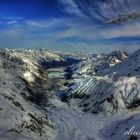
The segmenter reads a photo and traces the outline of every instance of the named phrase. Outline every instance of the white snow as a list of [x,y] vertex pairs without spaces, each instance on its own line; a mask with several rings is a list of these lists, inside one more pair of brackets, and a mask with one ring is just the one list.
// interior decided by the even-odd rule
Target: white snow
[[[139,115],[140,104],[140,50],[128,57],[126,53],[122,51],[116,51],[108,55],[102,54],[93,55],[91,54],[65,54],[43,50],[41,51],[25,49],[18,50],[10,49],[0,49],[0,140],[119,140],[128,140],[133,135],[125,135],[123,134],[134,126],[136,132],[140,130],[140,113]],[[81,59],[81,62],[70,66],[73,73],[72,78],[67,80],[63,79],[62,83],[54,78],[63,76],[65,67],[49,69],[50,75],[56,75],[51,79],[48,78],[47,73],[41,66],[39,62],[43,59],[49,63],[65,61],[66,57],[71,57]],[[55,92],[63,87],[66,90],[67,94],[73,96],[65,103],[56,97]],[[64,82],[74,83],[69,87],[64,87]],[[39,101],[42,95],[44,97],[40,104],[36,104],[35,100]],[[57,87],[57,82],[60,82],[61,87]],[[58,74],[51,72],[57,70]],[[138,140],[140,136],[136,136]],[[44,105],[44,100],[46,104]]]

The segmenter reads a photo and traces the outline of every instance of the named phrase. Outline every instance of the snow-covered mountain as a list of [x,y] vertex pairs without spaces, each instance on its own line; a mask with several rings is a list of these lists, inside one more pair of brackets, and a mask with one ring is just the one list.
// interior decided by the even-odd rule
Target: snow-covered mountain
[[140,128],[139,123],[140,117],[139,113],[140,105],[140,50],[129,56],[125,51],[115,51],[110,54],[90,54],[74,53],[74,54],[62,52],[53,52],[46,50],[22,49],[18,50],[14,49],[0,49],[0,140],[70,140],[68,139],[77,140],[127,140],[140,139]]
[[[102,134],[103,137],[100,139],[111,139],[109,140],[120,139],[124,140],[131,139],[139,139],[140,137],[136,132],[139,132],[140,128],[137,122],[139,120],[140,91],[140,50],[139,50],[133,54],[127,59],[124,60],[118,64],[115,65],[115,66],[104,69],[91,77],[86,78],[78,80],[77,79],[73,82],[76,83],[71,87],[72,91],[72,95],[71,102],[81,108],[82,108],[83,111],[87,113],[91,113],[97,116],[111,116],[112,119],[113,117],[117,115],[120,120],[115,120],[106,127],[106,126],[101,130]],[[131,113],[133,114],[127,116],[125,119],[122,117],[124,113],[127,114]],[[129,132],[132,134],[127,133],[123,135],[125,131]],[[122,57],[125,58],[127,57]]]
[[81,59],[82,59],[81,63],[75,65],[70,67],[71,70],[72,68],[73,73],[73,77],[76,78],[85,76],[83,77],[90,77],[101,72],[102,71],[111,67],[121,62],[125,59],[127,59],[128,55],[125,51],[119,50],[117,51],[115,51],[107,55],[108,54],[88,54],[84,55]]
[[41,136],[45,139],[50,137],[53,130],[53,125],[50,119],[48,118],[47,117],[47,113],[41,108],[40,104],[42,104],[43,94],[47,94],[49,92],[48,91],[44,89],[50,84],[46,74],[42,72],[42,71],[37,62],[32,59],[30,59],[30,55],[29,55],[25,53],[12,50],[5,49],[1,49],[0,52],[0,109],[0,139],[3,140],[30,140],[34,139],[39,140]]
[[140,51],[138,51],[121,63],[113,67],[107,68],[102,71],[96,75],[89,78],[85,78],[82,80],[78,80],[78,82],[75,81],[74,87],[73,96],[76,98],[80,98],[80,101],[76,101],[76,103],[79,102],[79,106],[83,106],[85,112],[91,112],[94,114],[102,113],[106,115],[121,112],[119,111],[135,110],[139,109],[140,85],[139,86],[140,80]]

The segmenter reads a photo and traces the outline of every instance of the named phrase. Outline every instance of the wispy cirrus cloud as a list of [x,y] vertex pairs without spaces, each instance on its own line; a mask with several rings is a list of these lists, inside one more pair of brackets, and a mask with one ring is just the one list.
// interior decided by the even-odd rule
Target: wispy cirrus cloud
[[0,15],[0,24],[3,25],[11,25],[18,24],[24,20],[24,18],[20,17],[10,16]]
[[[28,3],[34,9],[30,9],[23,1],[23,5],[28,9],[26,13],[24,7],[19,7],[22,9],[14,9],[14,6],[2,13],[8,13],[8,15],[19,15],[26,16],[23,18],[21,17],[0,15],[0,32],[1,30],[0,39],[0,43],[3,47],[5,44],[9,47],[29,47],[45,47],[50,49],[59,50],[92,51],[94,52],[97,51],[103,52],[108,51],[115,49],[119,49],[124,48],[133,51],[132,47],[136,48],[134,50],[140,46],[140,20],[133,20],[126,22],[122,24],[104,24],[104,19],[110,19],[118,17],[119,14],[126,14],[131,12],[134,10],[139,9],[140,1],[136,0],[130,1],[132,0],[63,0],[49,1],[45,0],[43,4],[39,0],[34,6],[34,2]],[[28,10],[31,11],[31,13],[28,13]]]
[[65,18],[63,19],[56,19],[46,20],[48,19],[44,20],[46,19],[40,20],[24,20],[23,23],[24,24],[28,27],[28,26],[31,27],[46,28],[53,28],[59,26],[63,26],[64,23],[65,25]]
[[[140,37],[140,26],[139,21],[134,23],[129,22],[124,24],[118,25],[92,24],[87,21],[83,21],[82,18],[61,18],[55,19],[57,18],[53,19],[49,19],[37,20],[30,19],[18,21],[18,23],[15,22],[11,20],[11,25],[13,25],[6,28],[1,29],[2,31],[3,36],[0,36],[0,40],[1,44],[6,44],[12,47],[25,47],[29,48],[34,47],[39,47],[44,48],[46,47],[50,49],[57,50],[80,51],[86,51],[101,52],[110,51],[116,48],[117,49],[125,49],[133,51],[139,48],[140,42],[139,43],[137,38],[133,41],[128,39],[137,37],[136,38]],[[119,38],[126,38],[125,40],[121,40],[121,42],[117,40]],[[131,48],[133,47],[134,49]]]
[[[133,11],[139,11],[140,0],[132,0],[134,1],[128,0],[58,0],[67,4],[67,6],[66,8],[69,10],[67,10],[68,12],[70,11],[67,7],[71,7],[73,9],[72,11],[78,11],[78,15],[80,12],[80,16],[82,14],[89,18],[97,19],[102,21],[109,18],[113,18],[119,15],[123,14],[127,14],[132,12]],[[76,15],[76,12],[75,13]]]
[[71,14],[78,15],[79,16],[83,16],[83,15],[79,9],[76,4],[73,0],[59,0],[59,2],[63,4],[65,8],[64,9],[65,11]]
[[83,39],[91,40],[100,39],[111,39],[127,37],[140,37],[140,23],[138,22],[134,24],[134,23],[132,24],[130,23],[122,25],[116,25],[109,27],[104,27],[104,25],[88,25],[88,28],[86,25],[77,23],[74,22],[73,24],[67,23],[70,25],[69,28],[54,33],[54,36],[58,38],[62,38],[77,37]]
[[11,20],[6,22],[8,23],[6,24],[14,25],[12,24],[17,24],[19,22],[16,20]]

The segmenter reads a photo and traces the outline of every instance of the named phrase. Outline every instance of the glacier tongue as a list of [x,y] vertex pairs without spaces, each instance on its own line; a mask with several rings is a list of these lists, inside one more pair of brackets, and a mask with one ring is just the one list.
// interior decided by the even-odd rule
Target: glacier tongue
[[104,127],[105,119],[102,118],[98,119],[90,114],[85,114],[77,109],[76,108],[72,108],[68,106],[64,103],[62,106],[62,104],[58,105],[57,103],[57,107],[51,110],[53,118],[55,122],[56,134],[56,138],[55,140],[91,140],[97,139],[95,140],[100,140],[99,133],[98,135],[100,128]]

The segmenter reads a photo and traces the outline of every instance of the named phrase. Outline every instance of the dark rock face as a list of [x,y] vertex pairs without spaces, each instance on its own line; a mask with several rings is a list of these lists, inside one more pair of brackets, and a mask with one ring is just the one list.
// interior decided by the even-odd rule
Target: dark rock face
[[44,58],[42,58],[39,60],[39,64],[44,68],[47,69],[51,68],[64,67],[79,63],[80,61],[80,60],[72,58],[65,58],[59,61],[58,60],[54,60],[48,61]]

